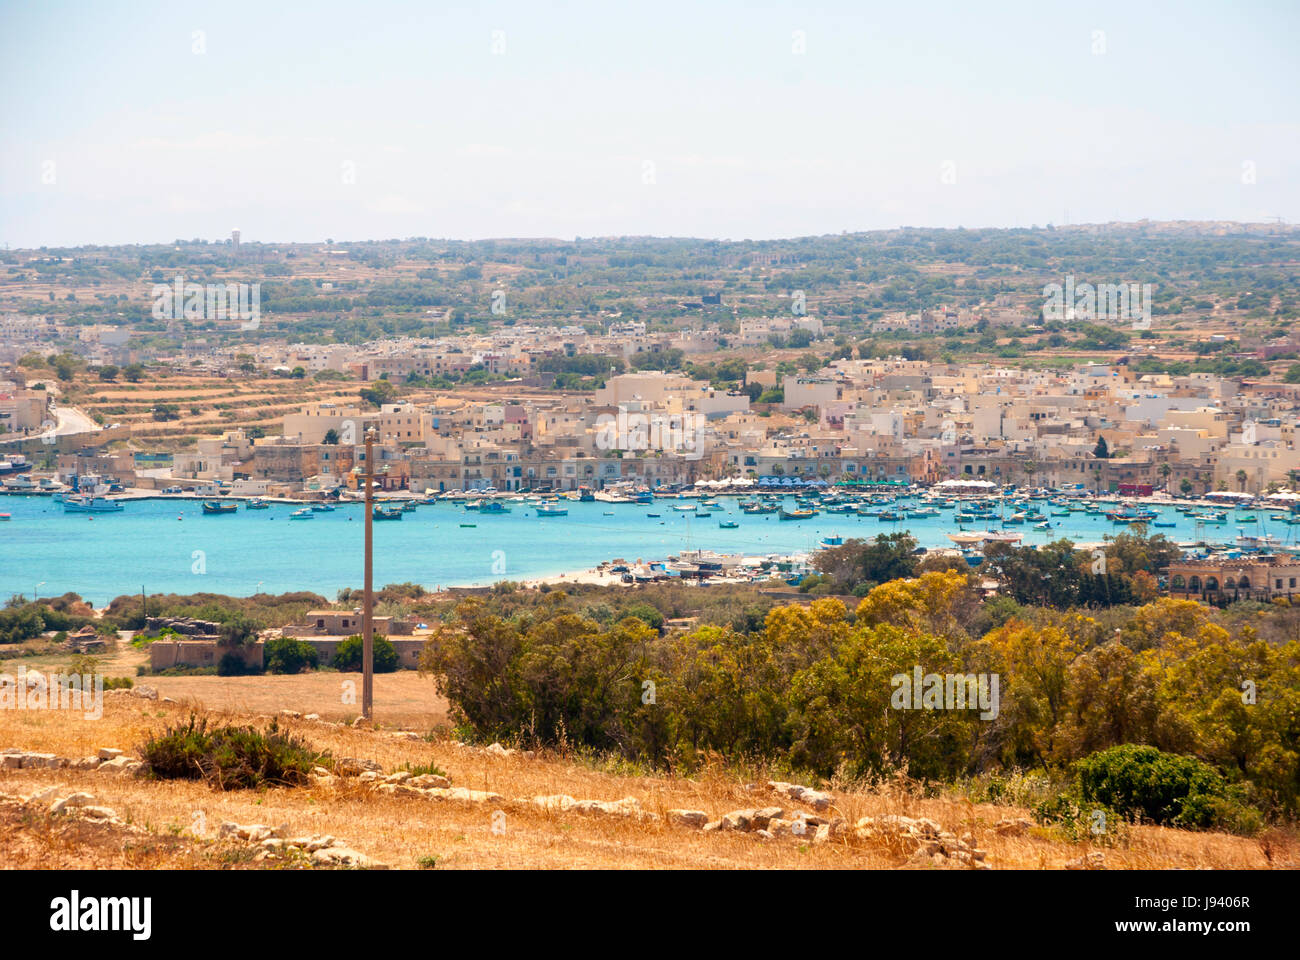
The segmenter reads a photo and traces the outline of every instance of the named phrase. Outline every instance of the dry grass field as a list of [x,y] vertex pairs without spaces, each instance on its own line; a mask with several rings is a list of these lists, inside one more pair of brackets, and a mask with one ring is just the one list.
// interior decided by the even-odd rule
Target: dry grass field
[[[503,757],[459,745],[447,738],[409,739],[395,735],[396,726],[417,730],[442,716],[443,706],[430,699],[430,684],[410,673],[377,677],[377,715],[396,721],[387,729],[365,729],[299,718],[279,721],[322,751],[377,761],[388,773],[409,765],[435,765],[457,786],[500,794],[501,800],[477,802],[384,794],[350,776],[305,787],[218,792],[197,781],[159,781],[88,769],[0,769],[0,842],[0,864],[11,867],[68,867],[221,868],[278,864],[252,862],[247,845],[214,836],[219,823],[286,825],[290,835],[329,833],[372,859],[397,868],[751,868],[890,869],[902,866],[907,854],[890,845],[847,836],[821,844],[794,837],[764,839],[752,833],[708,832],[670,823],[662,815],[671,808],[703,810],[713,819],[735,809],[801,805],[768,792],[762,769],[741,776],[718,768],[693,778],[645,775],[619,769],[616,764],[563,752]],[[211,719],[265,725],[275,705],[325,715],[339,676],[334,673],[275,685],[275,677],[233,682],[219,678],[158,678],[160,692],[186,701],[169,704],[120,693],[106,695],[104,716],[96,721],[70,711],[3,711],[0,715],[0,745],[73,757],[92,755],[101,747],[117,747],[132,756],[146,739],[205,704]],[[991,827],[1004,818],[1028,817],[1028,810],[975,803],[956,797],[923,798],[905,788],[833,791],[831,814],[855,823],[860,817],[893,814],[931,818],[956,835],[971,834],[992,868],[1060,868],[1094,849],[1035,827],[1023,836],[999,836]],[[1104,851],[1106,868],[1266,868],[1292,866],[1300,859],[1300,844],[1294,834],[1276,831],[1257,838],[1132,826],[1124,843]],[[20,806],[16,796],[32,796],[48,786],[64,794],[82,790],[117,812],[121,823],[94,823],[44,811],[49,803]],[[633,796],[654,819],[542,809],[528,798],[555,794],[610,801]]]

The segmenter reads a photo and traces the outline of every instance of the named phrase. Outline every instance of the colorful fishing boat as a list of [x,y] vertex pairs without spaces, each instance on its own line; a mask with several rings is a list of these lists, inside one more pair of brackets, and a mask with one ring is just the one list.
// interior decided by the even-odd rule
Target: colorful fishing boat
[[398,507],[375,507],[373,511],[373,519],[377,521],[384,520],[401,520],[404,515],[402,510]]
[[814,509],[798,509],[791,511],[786,511],[783,507],[780,511],[780,521],[791,521],[808,519],[817,515],[818,511]]
[[568,512],[566,508],[558,506],[544,504],[537,507],[535,513],[540,517],[566,516]]
[[237,512],[238,508],[238,502],[223,503],[216,501],[204,501],[202,504],[202,514],[213,515],[232,514]]

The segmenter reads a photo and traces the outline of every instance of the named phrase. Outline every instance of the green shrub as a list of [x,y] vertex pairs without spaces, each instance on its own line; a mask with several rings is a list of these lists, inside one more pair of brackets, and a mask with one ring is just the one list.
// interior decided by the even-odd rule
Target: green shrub
[[256,669],[249,667],[240,651],[229,651],[222,656],[217,667],[217,676],[239,676],[257,673]]
[[103,686],[105,690],[124,689],[129,689],[133,688],[134,684],[133,680],[129,677],[105,677]]
[[414,776],[419,776],[428,774],[446,777],[447,773],[435,764],[431,763],[423,764],[412,764],[408,762],[401,769],[409,772]]
[[200,779],[219,789],[235,789],[268,786],[294,786],[307,784],[312,767],[328,761],[329,753],[321,753],[302,740],[281,731],[275,721],[263,732],[251,727],[228,726],[209,728],[207,719],[191,715],[186,724],[170,727],[161,735],[150,740],[139,750],[153,776],[162,779]]
[[1089,842],[1096,845],[1113,846],[1123,843],[1127,838],[1128,824],[1121,814],[1098,803],[1087,803],[1072,793],[1060,793],[1035,804],[1031,813],[1037,823],[1052,828],[1062,841],[1073,843]]
[[296,674],[305,669],[316,669],[319,665],[319,656],[317,650],[310,643],[291,637],[282,637],[267,641],[264,648],[266,671],[273,674]]
[[1225,782],[1216,769],[1194,758],[1163,752],[1154,747],[1124,744],[1095,753],[1078,761],[1075,765],[1082,800],[1108,806],[1125,816],[1138,816],[1156,823],[1188,827],[1210,827],[1223,811],[1218,801],[1229,800]]
[[[346,639],[339,644],[331,665],[336,669],[343,672],[360,672],[363,667],[363,638],[358,634]],[[376,673],[395,672],[398,668],[398,655],[392,643],[382,636],[376,634],[373,638],[373,668]]]

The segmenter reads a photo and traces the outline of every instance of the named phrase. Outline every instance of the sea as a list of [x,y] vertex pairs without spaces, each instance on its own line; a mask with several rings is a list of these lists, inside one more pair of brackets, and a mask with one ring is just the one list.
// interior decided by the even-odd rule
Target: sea
[[[206,592],[236,596],[306,590],[334,599],[339,590],[363,585],[363,505],[342,503],[305,521],[289,517],[305,505],[273,503],[268,509],[205,516],[198,500],[153,498],[127,501],[123,512],[103,514],[65,513],[62,504],[45,495],[0,495],[0,512],[12,515],[0,525],[0,597],[76,593],[97,607],[122,594]],[[398,520],[374,522],[374,585],[413,582],[430,589],[547,577],[587,570],[607,560],[652,561],[696,549],[751,556],[808,554],[820,548],[824,538],[874,538],[877,534],[907,531],[926,548],[953,548],[947,534],[957,532],[952,508],[936,516],[891,521],[823,512],[807,520],[781,521],[778,514],[743,515],[735,497],[723,497],[707,518],[672,509],[677,501],[661,499],[652,504],[567,501],[568,516],[539,517],[533,504],[509,503],[510,513],[485,516],[451,500],[419,506]],[[1256,523],[1244,523],[1246,511],[1229,512],[1227,525],[1203,525],[1165,505],[1158,520],[1177,523],[1174,528],[1148,530],[1181,542],[1230,542],[1239,534],[1271,534],[1290,546],[1296,530],[1255,509]],[[996,529],[1020,534],[1027,545],[1067,538],[1079,543],[1099,542],[1124,530],[1104,517],[1073,512],[1066,517],[1049,517],[1050,530],[978,522],[967,530]],[[919,502],[905,498],[892,506],[903,510]],[[720,529],[721,521],[737,521],[737,529]],[[1042,501],[1035,501],[1044,514],[1054,509]]]

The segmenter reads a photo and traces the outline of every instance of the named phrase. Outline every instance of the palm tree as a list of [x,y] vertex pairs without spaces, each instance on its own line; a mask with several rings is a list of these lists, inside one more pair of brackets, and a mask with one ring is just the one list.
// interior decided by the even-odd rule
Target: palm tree
[[1166,492],[1168,492],[1169,482],[1169,478],[1172,472],[1172,468],[1168,462],[1164,462],[1160,466],[1158,471],[1164,480],[1166,487]]
[[1244,492],[1246,483],[1248,479],[1248,474],[1244,469],[1240,469],[1235,473],[1235,478],[1239,485],[1241,492]]

